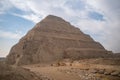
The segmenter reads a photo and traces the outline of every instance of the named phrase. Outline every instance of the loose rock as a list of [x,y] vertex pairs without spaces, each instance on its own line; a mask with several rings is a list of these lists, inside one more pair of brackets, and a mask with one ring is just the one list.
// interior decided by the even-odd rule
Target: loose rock
[[116,71],[115,71],[110,74],[113,76],[119,76],[119,74],[120,72]]

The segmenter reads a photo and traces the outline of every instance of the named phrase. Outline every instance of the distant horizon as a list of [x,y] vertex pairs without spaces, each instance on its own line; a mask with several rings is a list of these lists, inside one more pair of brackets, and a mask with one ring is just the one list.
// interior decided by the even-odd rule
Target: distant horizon
[[119,38],[120,30],[120,7],[119,2],[120,4],[120,0],[98,0],[94,1],[90,0],[74,0],[76,1],[70,0],[51,0],[53,1],[34,0],[28,1],[30,0],[25,0],[24,2],[20,0],[1,0],[0,3],[1,8],[0,11],[0,57],[4,57],[7,56],[12,46],[16,44],[19,40],[22,37],[31,29],[35,26],[35,24],[39,22],[45,17],[50,14],[51,15],[59,16],[69,22],[76,27],[77,27],[83,32],[86,34],[88,34],[96,41],[101,43],[104,47],[106,49],[109,51],[113,51],[115,53],[120,53],[120,44],[119,46],[120,40],[120,36]]

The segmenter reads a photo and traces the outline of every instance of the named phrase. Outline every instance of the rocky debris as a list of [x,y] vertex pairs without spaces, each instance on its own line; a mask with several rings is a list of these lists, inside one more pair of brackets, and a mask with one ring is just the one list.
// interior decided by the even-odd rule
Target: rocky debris
[[100,74],[104,74],[105,70],[106,69],[99,69],[98,72]]
[[58,62],[58,65],[61,66],[65,66],[67,65],[63,62]]
[[109,75],[114,76],[118,76],[119,78],[120,72],[120,71],[115,70],[111,70],[101,69],[93,69],[89,70],[90,73],[99,74]]
[[85,34],[77,28],[72,25],[68,22],[59,17],[51,15],[48,16],[40,22],[36,24],[34,28],[29,31],[17,44],[12,47],[8,56],[7,55],[6,63],[14,65],[32,64],[43,63],[48,63],[53,61],[60,60],[67,58],[74,59],[92,58],[99,57],[104,57],[108,52],[108,51],[104,49],[104,48],[99,42],[95,42],[90,36]]
[[68,62],[59,62],[51,64],[51,66],[57,67],[62,66],[72,66],[72,63]]
[[71,69],[64,70],[60,69],[62,70],[58,70],[67,74],[74,74],[80,77],[81,80],[101,80],[101,78],[100,77],[96,77],[95,74],[88,73],[86,70],[83,70],[75,68],[71,68]]
[[104,74],[106,75],[110,75],[113,71],[114,70],[105,70]]
[[110,75],[110,72],[104,72],[105,75]]
[[99,71],[96,69],[91,69],[90,72],[93,73],[97,73]]
[[[86,62],[86,65],[84,62],[84,64],[80,62],[82,61],[73,61],[71,62],[63,62],[53,63],[56,65],[54,66],[55,68],[57,64],[57,66],[61,67],[59,66],[65,66],[70,67],[68,66],[75,67],[79,67],[78,72],[80,70],[87,71],[92,74],[99,74],[109,76],[115,76],[119,77],[120,73],[120,71],[116,69],[112,69],[114,70],[110,69],[102,68],[103,67],[99,68],[95,68],[89,67],[90,63],[89,66]],[[72,73],[72,72],[76,73],[77,72],[75,68],[75,71],[72,67],[71,69],[73,71],[67,70],[64,71],[67,73]],[[95,65],[95,64],[94,63],[94,65]],[[86,68],[86,66],[87,66],[87,67]]]
[[65,66],[67,65],[63,62],[59,62],[51,64],[51,66],[57,67],[61,66]]
[[58,63],[55,63],[51,64],[51,66],[58,67],[60,65]]
[[32,72],[28,69],[23,68],[19,67],[11,66],[6,64],[0,63],[0,80],[54,80],[47,77],[42,76],[44,75],[39,75],[39,76]]
[[120,74],[120,72],[119,71],[115,71],[110,74],[113,76],[119,76]]
[[[59,71],[67,74],[73,74],[79,76],[81,80],[120,80],[119,73],[118,71],[115,71],[112,76],[111,74],[109,75],[104,75],[105,69],[98,69],[86,70],[82,70],[78,68],[72,68],[70,69],[59,69]],[[100,73],[100,71],[101,71],[101,72]],[[113,77],[113,75],[114,75],[114,76]]]

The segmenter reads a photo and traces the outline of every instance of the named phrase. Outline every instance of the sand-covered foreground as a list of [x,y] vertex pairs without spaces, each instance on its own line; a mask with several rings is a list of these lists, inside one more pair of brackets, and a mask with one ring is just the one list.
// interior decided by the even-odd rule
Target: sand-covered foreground
[[0,80],[120,80],[120,63],[119,65],[120,59],[114,58],[115,59],[111,58],[107,59],[103,58],[98,58],[100,59],[86,59],[71,61],[73,60],[64,60],[51,63],[47,64],[35,64],[20,66],[13,65],[9,65],[0,62]]
[[[89,60],[85,60],[84,59],[84,63],[80,61],[83,61],[83,60],[75,61],[70,64],[67,62],[63,62],[63,61],[59,63],[59,66],[58,63],[54,63],[51,67],[50,63],[49,65],[44,64],[46,65],[37,64],[33,65],[28,65],[23,67],[26,68],[33,72],[39,76],[40,75],[45,75],[43,76],[51,80],[120,80],[120,65],[117,65],[108,63],[105,64],[106,63],[102,64],[100,63],[101,59],[96,61],[99,63],[94,63],[93,59],[91,59]],[[87,63],[91,60],[93,62],[91,63]],[[107,63],[108,61],[109,60],[110,62],[110,59],[108,59],[107,58]],[[103,61],[105,62],[106,60],[104,59]],[[117,61],[119,60],[114,60]]]

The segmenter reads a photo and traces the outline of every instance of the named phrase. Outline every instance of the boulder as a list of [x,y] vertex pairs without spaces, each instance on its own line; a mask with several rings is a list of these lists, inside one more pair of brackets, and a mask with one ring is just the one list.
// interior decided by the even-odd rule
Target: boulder
[[100,74],[104,74],[105,70],[106,69],[99,69],[98,72]]

